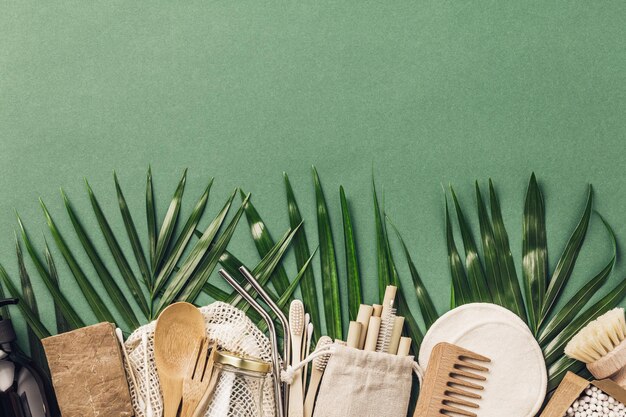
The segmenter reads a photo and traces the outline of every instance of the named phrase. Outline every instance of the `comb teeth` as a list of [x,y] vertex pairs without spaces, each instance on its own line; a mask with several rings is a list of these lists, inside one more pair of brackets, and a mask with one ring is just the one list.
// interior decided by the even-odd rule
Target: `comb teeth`
[[424,384],[424,394],[420,396],[414,416],[426,417],[451,416],[478,417],[474,410],[479,408],[479,401],[482,397],[477,391],[481,391],[485,388],[478,383],[487,380],[486,376],[480,374],[488,371],[488,368],[475,362],[490,362],[490,359],[454,345],[447,343],[441,343],[433,349],[426,374]]

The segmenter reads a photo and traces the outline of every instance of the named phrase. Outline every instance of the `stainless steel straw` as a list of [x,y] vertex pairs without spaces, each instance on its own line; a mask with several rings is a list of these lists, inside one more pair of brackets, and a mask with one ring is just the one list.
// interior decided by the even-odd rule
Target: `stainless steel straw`
[[[255,277],[242,265],[239,269],[240,273],[244,276],[251,286],[257,291],[260,296],[268,306],[275,314],[278,318],[283,328],[283,357],[284,361],[283,365],[285,369],[288,365],[291,358],[291,340],[288,320],[280,308],[263,288]],[[288,410],[288,396],[289,390],[285,387],[284,395],[285,409]]]
[[223,269],[219,269],[219,274],[252,306],[262,317],[268,326],[270,340],[272,347],[273,368],[272,372],[275,380],[274,383],[274,390],[275,400],[278,417],[285,417],[280,375],[282,368],[281,359],[278,350],[278,344],[277,335],[273,320],[269,315],[253,297],[231,276]]

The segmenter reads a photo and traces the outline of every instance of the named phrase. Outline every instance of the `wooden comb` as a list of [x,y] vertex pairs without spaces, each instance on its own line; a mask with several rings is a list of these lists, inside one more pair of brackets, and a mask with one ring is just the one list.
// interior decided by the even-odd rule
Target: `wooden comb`
[[428,417],[451,416],[457,415],[471,417],[477,417],[477,415],[469,410],[479,408],[478,403],[462,398],[464,397],[474,400],[480,400],[482,396],[474,391],[483,390],[483,386],[477,384],[469,380],[486,381],[486,377],[473,372],[487,372],[488,368],[469,361],[490,362],[490,359],[458,346],[448,343],[439,343],[432,350],[419,397],[413,417]]

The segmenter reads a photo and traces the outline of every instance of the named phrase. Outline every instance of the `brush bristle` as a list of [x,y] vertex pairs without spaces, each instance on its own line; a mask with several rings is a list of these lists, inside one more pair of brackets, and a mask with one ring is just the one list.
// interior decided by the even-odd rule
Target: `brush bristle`
[[304,315],[305,315],[303,302],[299,300],[293,300],[290,306],[289,315],[289,320],[290,330],[292,335],[296,336],[301,337],[304,331]]
[[[319,372],[324,372],[327,365],[330,357],[330,353],[318,356],[313,361],[313,365]],[[331,338],[327,336],[321,336],[316,346],[316,351],[321,349],[332,344],[333,342]]]
[[592,363],[602,358],[618,346],[626,337],[626,320],[623,308],[616,308],[607,312],[590,323],[572,338],[565,348],[565,354],[571,358],[587,363]]
[[396,310],[393,306],[393,302],[391,302],[389,307],[385,309],[385,310],[381,318],[381,324],[380,328],[376,347],[376,351],[386,353],[389,351],[389,347],[395,323],[396,315]]

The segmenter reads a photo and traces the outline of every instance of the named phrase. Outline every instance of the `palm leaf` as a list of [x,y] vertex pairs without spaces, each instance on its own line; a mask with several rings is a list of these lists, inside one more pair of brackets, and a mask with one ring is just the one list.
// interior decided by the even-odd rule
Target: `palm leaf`
[[222,234],[217,239],[214,246],[211,247],[205,258],[199,266],[197,271],[192,278],[186,285],[178,299],[180,301],[192,302],[197,298],[201,291],[204,284],[208,280],[210,275],[218,263],[221,255],[227,247],[234,233],[240,219],[243,214],[243,207],[248,200],[250,196],[248,193],[242,204]]
[[492,181],[489,179],[489,189],[491,214],[495,244],[497,262],[500,273],[506,306],[520,317],[524,322],[528,322],[526,311],[522,294],[510,247],[508,235],[504,223],[498,198]]
[[[139,322],[126,298],[105,265],[88,235],[77,216],[66,194],[61,190],[62,197],[71,222],[81,243],[106,291],[123,320],[128,325],[133,329],[139,327]],[[70,267],[75,275],[81,276],[81,280],[88,282],[90,281],[84,274],[67,246],[64,246],[64,256],[72,261]],[[102,306],[106,306],[100,299],[95,305]],[[102,311],[105,315],[110,313],[105,307]],[[114,322],[112,319],[108,321]]]
[[187,170],[185,169],[176,189],[166,213],[157,238],[157,244],[153,269],[155,271],[159,271],[167,250],[169,247],[180,211],[180,207],[187,180]]
[[529,326],[533,334],[537,333],[540,316],[547,284],[547,246],[545,224],[545,212],[543,200],[534,172],[530,180],[526,197],[523,220],[523,261],[522,266],[527,307],[527,311],[529,318]]
[[150,317],[150,309],[141,289],[140,285],[131,268],[109,224],[89,183],[85,181],[90,201],[101,231],[110,250],[117,267],[133,297],[139,306],[146,319]]
[[116,174],[114,172],[114,179],[120,212],[123,219],[126,231],[137,263],[141,272],[145,284],[149,291],[152,291],[152,284],[150,270],[144,254],[142,246],[131,214],[122,191]]
[[84,322],[76,312],[67,299],[59,289],[57,282],[52,279],[46,268],[40,258],[33,245],[19,216],[16,217],[21,231],[21,235],[27,251],[48,291],[50,292],[55,303],[58,305],[64,316],[72,328],[79,328],[85,326]]
[[328,335],[332,338],[341,338],[343,333],[342,328],[341,305],[335,249],[333,239],[329,215],[326,202],[318,174],[314,166],[313,168],[313,175],[316,200],[318,232],[319,238],[321,274],[324,298],[324,309],[326,321],[326,328]]
[[[42,339],[50,336],[51,335],[36,313],[29,307],[27,303],[19,302],[18,307],[28,326],[38,338]],[[2,265],[0,265],[0,277],[11,297],[21,299],[22,297],[18,290],[11,281],[6,271]]]
[[[63,314],[63,310],[60,304],[53,298],[54,307],[55,311],[55,316],[57,331],[59,333],[64,333],[75,329],[70,325],[70,324]],[[58,274],[55,263],[50,251],[47,241],[45,243],[44,255],[48,269],[48,272],[52,282],[56,287],[59,291],[59,279]]]
[[211,179],[204,192],[196,204],[182,230],[171,252],[167,258],[156,279],[154,286],[156,292],[160,291],[167,282],[183,254],[205,210],[209,197],[209,193],[213,183],[213,179]]
[[445,212],[446,222],[445,222],[448,257],[452,280],[452,307],[454,307],[473,302],[476,296],[469,284],[466,276],[464,267],[459,254],[455,243],[449,211],[448,203],[446,197],[445,206]]
[[[0,307],[0,317],[1,317],[5,319],[10,319],[11,317],[8,306],[6,305],[5,305]],[[0,285],[0,299],[5,299],[7,298],[4,291],[3,285]]]
[[[25,265],[22,250],[16,233],[15,235],[15,244],[18,267],[22,292],[22,302],[25,303],[32,312],[35,318],[40,320],[40,316],[31,281]],[[27,332],[27,336],[29,343],[31,357],[33,358],[36,364],[40,366],[41,369],[45,369],[47,363],[40,339],[29,325]]]
[[452,198],[454,203],[466,257],[465,264],[466,262],[467,277],[474,296],[474,301],[487,302],[492,302],[492,298],[490,293],[490,289],[487,283],[480,260],[475,242],[472,236],[472,233],[467,223],[455,193],[452,187],[450,187]]
[[384,294],[387,286],[390,285],[390,274],[388,260],[386,256],[385,241],[385,235],[383,222],[380,210],[376,188],[374,180],[372,179],[374,206],[374,211],[376,235],[377,270],[378,274],[378,286],[380,303],[384,298]]
[[348,304],[349,320],[355,321],[362,301],[361,277],[360,279],[357,251],[350,212],[343,187],[341,185],[340,190],[340,196],[344,235],[344,242],[346,262],[346,272],[348,296]]
[[151,167],[148,168],[146,187],[146,215],[149,244],[150,261],[153,271],[156,271],[157,230],[156,217],[156,207],[155,203]]
[[475,182],[475,189],[480,230],[483,253],[485,261],[485,268],[486,280],[489,286],[493,301],[497,304],[512,309],[514,303],[510,303],[506,295],[503,279],[498,262],[496,243],[492,224],[487,211],[478,182]]
[[[304,304],[311,317],[311,321],[316,329],[321,332],[321,317],[313,268],[303,268],[311,256],[308,244],[305,228],[304,226],[299,228],[293,240],[293,245],[297,268],[304,272],[300,282],[300,288]],[[283,173],[286,191],[287,205],[290,225],[291,229],[294,229],[303,222],[301,214],[292,188],[287,173]]]
[[590,185],[589,188],[587,202],[582,216],[578,224],[569,240],[550,280],[541,311],[541,321],[546,319],[557,300],[562,289],[568,281],[578,258],[578,254],[585,238],[591,216],[593,199],[592,188]]
[[44,212],[48,226],[57,246],[64,258],[68,266],[94,314],[99,321],[111,322],[115,322],[113,316],[105,304],[96,292],[91,283],[80,267],[53,220],[43,201],[40,198],[40,203]]
[[581,362],[576,361],[563,355],[560,359],[548,367],[548,374],[549,376],[547,390],[548,393],[556,389],[568,371],[578,374],[584,378],[589,379],[583,375],[586,370],[585,365]]
[[176,299],[186,286],[189,281],[196,278],[198,274],[195,271],[200,269],[203,260],[220,228],[224,221],[236,194],[236,189],[231,195],[222,209],[209,225],[201,237],[196,243],[178,271],[167,286],[156,311],[159,312]]
[[[263,257],[271,250],[275,243],[265,223],[252,203],[253,202],[248,201],[244,208],[245,215],[250,229],[250,233],[260,256]],[[279,264],[271,278],[272,283],[278,292],[281,293],[285,291],[289,285],[289,280],[283,266]],[[240,189],[240,195],[242,199],[245,198],[244,192]]]
[[438,319],[439,315],[436,310],[435,306],[422,280],[412,259],[409,251],[399,231],[393,223],[387,218],[387,220],[393,227],[402,247],[409,269],[417,296],[419,307],[427,329]]

